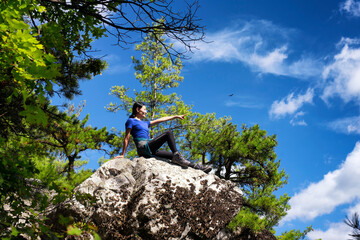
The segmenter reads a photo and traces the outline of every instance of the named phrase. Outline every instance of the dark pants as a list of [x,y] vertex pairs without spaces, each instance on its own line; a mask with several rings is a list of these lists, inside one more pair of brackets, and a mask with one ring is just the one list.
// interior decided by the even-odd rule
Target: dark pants
[[[170,159],[170,161],[173,157],[173,153],[177,152],[177,150],[173,133],[169,130],[159,135],[148,142],[148,145],[153,155],[163,158]],[[161,150],[157,150],[166,142],[171,150],[171,152]]]

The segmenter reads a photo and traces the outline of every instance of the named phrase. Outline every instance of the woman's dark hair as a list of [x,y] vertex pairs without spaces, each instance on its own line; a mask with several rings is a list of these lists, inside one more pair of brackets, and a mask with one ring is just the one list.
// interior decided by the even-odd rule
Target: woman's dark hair
[[137,109],[139,108],[143,108],[141,107],[145,106],[145,104],[141,102],[135,102],[133,105],[132,109],[132,113],[129,118],[135,118],[135,117],[137,113]]

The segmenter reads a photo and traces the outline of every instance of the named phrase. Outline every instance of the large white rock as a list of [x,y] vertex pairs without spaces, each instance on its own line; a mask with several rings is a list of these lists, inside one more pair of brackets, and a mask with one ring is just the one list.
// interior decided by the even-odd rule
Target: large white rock
[[95,202],[91,204],[73,199],[58,208],[53,214],[71,215],[78,220],[91,222],[98,227],[98,232],[103,239],[227,239],[226,226],[239,211],[243,200],[241,190],[232,182],[223,180],[212,174],[207,174],[201,171],[190,168],[185,169],[179,166],[154,158],[135,158],[134,160],[124,159],[116,159],[106,162],[89,178],[76,188],[76,192],[88,194],[94,197]]

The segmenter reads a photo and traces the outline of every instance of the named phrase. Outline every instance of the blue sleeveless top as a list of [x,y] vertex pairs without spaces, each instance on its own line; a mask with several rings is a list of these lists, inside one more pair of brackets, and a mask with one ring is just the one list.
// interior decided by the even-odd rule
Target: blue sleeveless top
[[149,129],[150,121],[142,121],[134,118],[130,118],[126,121],[125,126],[126,129],[130,128],[131,130],[131,134],[134,139],[149,139]]
[[130,128],[131,130],[131,134],[134,140],[139,156],[149,157],[153,157],[154,156],[150,149],[148,145],[149,137],[149,129],[150,121],[142,121],[134,118],[130,118],[125,122],[125,127],[126,129]]

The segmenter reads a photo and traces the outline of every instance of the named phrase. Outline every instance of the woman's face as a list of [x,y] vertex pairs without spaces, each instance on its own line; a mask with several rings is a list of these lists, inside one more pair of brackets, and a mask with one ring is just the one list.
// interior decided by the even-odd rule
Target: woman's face
[[146,106],[142,106],[139,110],[139,107],[137,111],[138,111],[138,116],[140,119],[145,118],[147,113]]

